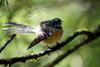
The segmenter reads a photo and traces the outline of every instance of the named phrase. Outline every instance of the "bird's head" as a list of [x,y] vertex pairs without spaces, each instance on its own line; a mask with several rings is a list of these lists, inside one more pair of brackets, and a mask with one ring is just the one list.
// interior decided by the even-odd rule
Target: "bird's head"
[[46,27],[59,28],[61,28],[62,20],[58,18],[54,18],[54,19],[41,22],[41,26]]
[[62,20],[58,18],[53,18],[55,19],[52,19],[50,23],[49,23],[51,27],[56,28],[61,28]]

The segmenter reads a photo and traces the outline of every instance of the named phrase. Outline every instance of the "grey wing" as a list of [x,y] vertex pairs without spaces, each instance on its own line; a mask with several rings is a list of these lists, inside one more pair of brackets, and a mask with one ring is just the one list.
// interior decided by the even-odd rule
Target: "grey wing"
[[17,23],[13,22],[9,22],[4,25],[8,28],[4,28],[3,31],[15,33],[33,33],[34,32],[34,28],[33,28],[29,26]]
[[31,43],[28,48],[29,49],[35,45],[42,41],[46,38],[52,35],[52,31],[51,27],[42,27],[42,31],[41,29],[42,33],[43,34],[38,35],[38,37],[34,39]]
[[37,44],[42,41],[46,38],[50,36],[45,32],[43,34],[39,35],[37,35],[39,36],[35,38],[31,43],[28,48],[29,49]]

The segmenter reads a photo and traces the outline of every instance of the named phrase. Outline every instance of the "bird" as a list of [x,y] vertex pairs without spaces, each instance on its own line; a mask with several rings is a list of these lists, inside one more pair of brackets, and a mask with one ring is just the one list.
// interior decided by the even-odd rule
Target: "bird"
[[19,33],[35,33],[36,35],[35,39],[32,41],[28,47],[28,49],[32,48],[33,46],[41,42],[42,42],[49,47],[55,46],[62,37],[63,33],[62,22],[62,20],[58,18],[53,18],[53,19],[40,22],[41,23],[37,26],[33,28],[33,27],[27,25],[21,24],[14,22],[9,22],[4,25],[10,27],[8,28],[4,28],[3,30],[7,32],[13,32],[14,34]]

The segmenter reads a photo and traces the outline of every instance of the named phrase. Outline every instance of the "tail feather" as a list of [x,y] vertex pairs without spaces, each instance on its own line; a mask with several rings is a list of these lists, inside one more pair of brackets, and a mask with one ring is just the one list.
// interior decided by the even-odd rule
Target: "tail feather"
[[21,28],[30,27],[26,25],[13,22],[9,22],[4,25],[10,27],[16,27]]
[[6,28],[4,28],[3,31],[16,33],[34,33],[34,28],[31,27],[26,25],[16,23],[12,22],[8,22],[10,23],[7,23],[4,25],[8,27]]

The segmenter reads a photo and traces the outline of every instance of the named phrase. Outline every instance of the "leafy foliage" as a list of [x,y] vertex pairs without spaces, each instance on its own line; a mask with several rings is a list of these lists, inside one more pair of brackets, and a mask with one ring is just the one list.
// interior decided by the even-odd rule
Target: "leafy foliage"
[[[74,0],[76,1],[70,0],[0,0],[0,46],[2,46],[8,38],[9,37],[8,33],[3,32],[2,29],[4,28],[3,24],[7,22],[16,22],[28,25],[33,27],[37,25],[42,21],[54,18],[55,17],[61,18],[63,21],[63,25],[64,33],[62,38],[61,41],[63,40],[68,36],[77,30],[83,29],[87,29],[93,31],[96,26],[100,24],[100,0]],[[90,43],[87,44],[89,45],[84,46],[69,56],[64,58],[64,59],[57,64],[56,63],[55,67],[92,67],[98,67],[100,66],[99,61],[100,63],[100,44],[100,38]],[[29,54],[32,53],[38,53],[43,50],[45,50],[48,48],[42,43],[40,43],[34,47],[32,49],[28,50],[27,49],[28,46],[35,37],[35,35],[33,34],[18,34],[16,38],[11,42],[1,54],[0,52],[0,58],[5,58],[16,57]],[[13,65],[12,67],[40,67],[49,66],[47,65],[52,64],[53,61],[65,52],[66,52],[66,49],[70,49],[71,48],[77,43],[79,43],[83,38],[84,40],[84,36],[81,36],[77,38],[63,48],[58,51],[51,54],[50,55],[50,56],[47,55],[43,57],[36,60],[29,61],[26,63],[18,63]],[[3,67],[2,64],[1,67]]]

